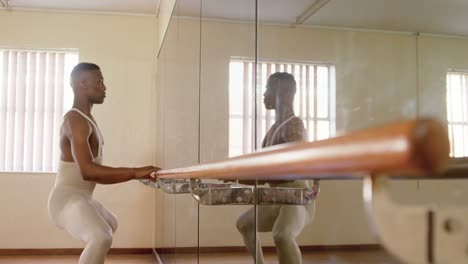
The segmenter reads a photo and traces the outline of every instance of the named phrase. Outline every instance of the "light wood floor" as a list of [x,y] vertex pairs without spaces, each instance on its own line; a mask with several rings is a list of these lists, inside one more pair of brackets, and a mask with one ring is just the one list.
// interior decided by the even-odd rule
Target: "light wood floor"
[[[383,251],[374,251],[346,252],[313,252],[303,253],[303,264],[402,264]],[[164,264],[184,264],[188,263],[193,264],[199,263],[200,264],[226,264],[253,263],[250,257],[243,253],[212,253],[208,254],[202,254],[198,263],[196,254],[182,254],[167,256],[161,256],[163,260]],[[76,264],[78,261],[78,256],[0,256],[0,264]],[[152,255],[109,255],[105,264],[153,264]],[[278,263],[277,258],[275,254],[270,253],[265,255],[265,264],[271,264]]]
[[[342,252],[315,252],[303,253],[303,264],[402,264],[389,255],[385,252],[380,250],[378,251]],[[208,254],[201,254],[198,264],[212,264],[216,263],[231,264],[246,263],[253,264],[253,260],[247,254],[241,253],[212,253]],[[198,262],[195,254],[179,254],[176,256],[161,256],[163,260],[164,264],[184,264],[188,263],[195,264]],[[273,253],[265,254],[265,264],[274,264],[278,263],[277,256]]]
[[[77,264],[78,262],[79,256],[0,256],[0,263],[3,264],[73,264]],[[154,264],[152,255],[109,255],[106,260],[106,264]]]

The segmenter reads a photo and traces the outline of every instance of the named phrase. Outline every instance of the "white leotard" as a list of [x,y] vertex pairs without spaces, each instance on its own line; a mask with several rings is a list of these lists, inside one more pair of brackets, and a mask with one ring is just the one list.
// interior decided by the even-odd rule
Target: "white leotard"
[[[93,194],[96,184],[95,182],[85,181],[82,176],[78,164],[74,162],[59,161],[58,170],[55,181],[55,184],[49,196],[48,207],[49,216],[56,226],[67,231],[75,238],[83,241],[87,244],[80,258],[79,264],[102,264],[112,243],[112,235],[117,227],[117,220],[114,214],[109,211],[97,201],[93,199]],[[101,132],[95,123],[87,116],[78,109],[70,109],[76,112],[85,118],[90,123],[90,129],[94,128],[98,136],[99,145],[98,150],[98,155],[94,160],[95,163],[101,164],[102,160],[102,152],[103,140]]]
[[[256,232],[272,232],[273,238],[277,251],[280,264],[302,264],[302,257],[299,248],[295,240],[305,226],[312,221],[315,209],[315,202],[305,205],[262,205],[253,207],[242,214],[237,220],[236,225],[250,254],[256,258],[256,264],[264,264],[264,259],[260,241],[256,235]],[[281,141],[278,137],[280,129],[296,117],[292,115],[273,130],[268,131],[267,135],[272,132],[271,137],[267,137],[264,143],[263,147],[269,147],[275,145],[275,142]],[[297,180],[289,182],[276,184],[269,184],[276,187],[303,188],[310,188],[307,180]],[[314,181],[314,186],[312,187],[318,191],[319,186],[318,181]]]
[[[265,145],[262,147],[268,147],[273,146],[276,138],[281,128],[282,128],[289,122],[295,118],[297,118],[296,116],[292,115],[292,116],[285,120],[278,126],[275,129],[272,134],[272,136],[265,141]],[[279,187],[300,188],[310,188],[309,181],[305,180],[295,180],[297,181],[285,182],[287,183],[274,184],[275,187]],[[314,181],[314,188],[319,188],[318,181]]]
[[271,137],[267,140],[265,146],[263,147],[268,147],[273,146],[273,144],[275,137],[281,128],[285,125],[290,121],[296,117],[293,114],[292,116],[282,122],[274,131]]

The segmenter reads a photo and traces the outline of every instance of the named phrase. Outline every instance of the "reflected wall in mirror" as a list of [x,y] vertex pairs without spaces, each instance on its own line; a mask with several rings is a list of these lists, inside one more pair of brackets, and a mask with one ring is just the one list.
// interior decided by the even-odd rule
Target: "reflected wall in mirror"
[[[172,74],[164,74],[180,85],[166,85],[164,101],[166,111],[164,129],[167,139],[164,156],[169,167],[209,162],[250,153],[268,145],[277,127],[293,115],[302,123],[307,140],[314,141],[338,136],[351,131],[407,118],[430,116],[447,123],[454,157],[468,156],[468,44],[468,3],[457,0],[440,1],[436,0],[299,0],[293,1],[271,0],[251,0],[233,1],[205,0],[196,4],[179,5],[177,32],[180,39],[177,54],[179,61]],[[352,249],[375,248],[380,243],[372,234],[365,216],[362,200],[362,181],[322,181],[315,212],[303,206],[302,215],[281,221],[281,210],[288,211],[288,206],[270,207],[266,210],[243,206],[199,207],[197,245],[202,252],[242,251],[242,262],[254,262],[245,249],[245,245],[255,245],[255,238],[245,236],[242,223],[254,223],[259,236],[267,259],[282,259],[282,263],[297,263],[292,259],[300,248],[304,264],[317,260],[311,250],[324,247],[334,249],[344,246]],[[463,180],[453,181],[392,181],[394,199],[405,203],[442,202],[462,201],[467,199],[468,182]],[[265,107],[264,100],[269,78],[278,72],[285,76],[291,75],[297,85],[291,110],[285,114],[275,107]],[[399,263],[382,251],[376,251],[372,258],[372,263]],[[273,254],[285,239],[294,252],[281,256]],[[289,229],[290,233],[273,231],[275,223]],[[200,255],[199,263],[208,263],[210,253]],[[341,253],[332,251],[328,254],[331,258],[342,257]],[[189,151],[185,157],[178,157],[180,148]],[[174,243],[180,246],[193,247],[194,243]],[[191,88],[199,84],[199,94]],[[176,215],[190,217],[188,213],[181,212]],[[193,211],[195,207],[189,206],[183,210]],[[184,200],[179,206],[185,206],[190,203]],[[185,74],[194,72],[197,68],[199,75]],[[199,44],[199,57],[194,52]],[[344,258],[343,263],[353,263]],[[281,139],[277,143],[290,142]],[[315,186],[311,180],[307,186]],[[169,50],[166,61],[170,61]]]
[[[230,94],[229,85],[238,79],[230,75],[230,68],[231,58],[240,57],[255,58],[255,0],[232,1],[228,0],[203,0],[202,5],[201,43],[200,102],[200,156],[203,163],[227,158],[229,154],[229,143],[230,129],[229,124]],[[236,226],[237,219],[241,213],[251,207],[247,205],[229,205],[227,206],[200,206],[200,247],[213,253],[218,253],[241,250],[242,255],[247,261],[249,254],[243,246],[244,242]],[[200,263],[210,263],[211,253],[200,255]],[[254,230],[255,217],[252,215],[248,217]],[[246,237],[247,242],[254,243],[254,237]],[[249,85],[253,87],[253,78],[251,74]],[[238,134],[240,131],[232,131]]]
[[[343,134],[358,129],[377,125],[406,118],[433,116],[447,122],[447,111],[451,104],[460,105],[458,112],[467,111],[464,95],[460,92],[456,102],[446,97],[453,79],[458,77],[445,78],[454,69],[467,69],[468,55],[455,55],[466,50],[467,39],[458,35],[468,35],[468,28],[460,27],[452,15],[467,20],[458,9],[468,10],[468,4],[462,4],[458,1],[447,1],[442,4],[437,1],[377,1],[369,0],[347,1],[343,0],[282,2],[278,1],[258,0],[258,17],[257,98],[265,91],[265,78],[274,71],[290,72],[298,82],[297,106],[293,109],[306,125],[310,141]],[[370,245],[379,243],[372,235],[363,207],[361,182],[339,181],[323,181],[312,223],[304,227],[297,237],[290,235],[290,240],[295,238],[301,248],[305,249],[318,245]],[[454,183],[466,187],[466,181],[432,183],[413,181],[393,182],[394,197],[401,202],[437,202],[445,199],[434,200],[434,188],[439,189],[439,198],[453,196],[454,191],[466,197],[466,189],[454,188]],[[262,138],[269,127],[262,112],[257,112],[257,136]],[[265,246],[277,246],[274,232],[259,235]],[[373,263],[383,263],[389,257],[384,253]],[[315,67],[327,73],[324,78]],[[451,144],[456,150],[464,145]],[[298,224],[291,221],[289,226],[294,228]],[[257,100],[257,109],[261,110],[261,103]],[[258,218],[260,227],[262,216],[260,212]],[[271,65],[283,65],[280,69]],[[458,139],[468,138],[466,134]]]

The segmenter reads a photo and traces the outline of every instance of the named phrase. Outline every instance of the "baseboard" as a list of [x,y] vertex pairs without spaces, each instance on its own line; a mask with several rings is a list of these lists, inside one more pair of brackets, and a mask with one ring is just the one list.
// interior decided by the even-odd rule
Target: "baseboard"
[[[161,260],[158,254],[195,254],[199,252],[204,254],[215,253],[247,253],[245,247],[241,246],[227,246],[225,247],[191,247],[169,248],[158,248],[154,249],[148,248],[111,248],[108,254],[115,255],[138,254],[145,254],[152,255],[156,264],[162,264]],[[11,255],[80,255],[83,249],[79,248],[48,248],[46,249],[0,249],[0,256]],[[357,251],[380,250],[383,248],[377,244],[360,244],[358,245],[320,245],[300,246],[301,252],[315,252],[338,251]],[[271,246],[263,247],[263,252],[276,252],[275,247]]]
[[163,264],[163,263],[156,250],[154,249],[152,249],[153,263],[156,264]]
[[[201,248],[193,247],[164,248],[155,248],[155,254],[185,254],[208,253],[247,253],[246,248],[242,246],[228,246],[226,247],[199,247]],[[342,251],[363,251],[380,250],[382,249],[381,245],[377,244],[358,244],[356,245],[314,245],[300,246],[301,252],[319,252]],[[276,248],[273,246],[262,247],[263,252],[276,252]]]
[[[49,248],[45,249],[0,249],[0,255],[78,255],[82,253],[83,248]],[[111,248],[108,254],[115,255],[140,254],[152,254],[153,250],[150,248]]]
[[[304,246],[300,246],[301,251],[306,252],[310,252],[339,251],[366,251],[383,250],[383,247],[379,244],[357,244],[353,245],[318,245]],[[275,250],[274,246],[273,248],[272,246],[273,250]]]

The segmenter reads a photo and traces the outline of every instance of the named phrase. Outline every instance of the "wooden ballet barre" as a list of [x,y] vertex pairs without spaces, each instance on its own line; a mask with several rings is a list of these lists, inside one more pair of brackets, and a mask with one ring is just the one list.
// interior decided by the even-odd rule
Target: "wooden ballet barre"
[[[464,207],[409,206],[399,204],[392,200],[389,191],[388,180],[393,178],[422,179],[435,179],[468,178],[466,173],[468,168],[465,162],[455,162],[449,158],[450,147],[446,127],[433,119],[419,119],[400,122],[350,133],[346,135],[321,141],[291,144],[264,149],[251,154],[225,160],[182,168],[162,170],[157,173],[158,182],[163,190],[170,193],[191,192],[193,197],[199,202],[211,205],[230,204],[243,195],[251,198],[242,201],[237,200],[237,204],[288,204],[290,197],[299,198],[290,203],[298,205],[310,202],[316,198],[305,199],[314,189],[289,189],[284,191],[265,188],[261,186],[211,185],[202,181],[207,179],[232,180],[260,180],[273,181],[277,180],[342,179],[363,179],[363,196],[368,218],[382,245],[391,253],[405,263],[420,264],[452,264],[468,263],[468,209]],[[262,197],[278,198],[276,194],[286,195],[285,201],[262,200]],[[250,195],[244,195],[248,191]]]
[[203,164],[182,168],[162,170],[157,173],[157,177],[163,179],[210,179],[269,180],[330,179],[347,179],[366,174],[376,174],[415,176],[433,175],[444,170],[449,162],[449,142],[445,126],[432,119],[419,119],[400,122],[350,133],[343,136],[320,141],[294,144],[290,144],[286,147],[274,147],[250,154],[215,162]]

